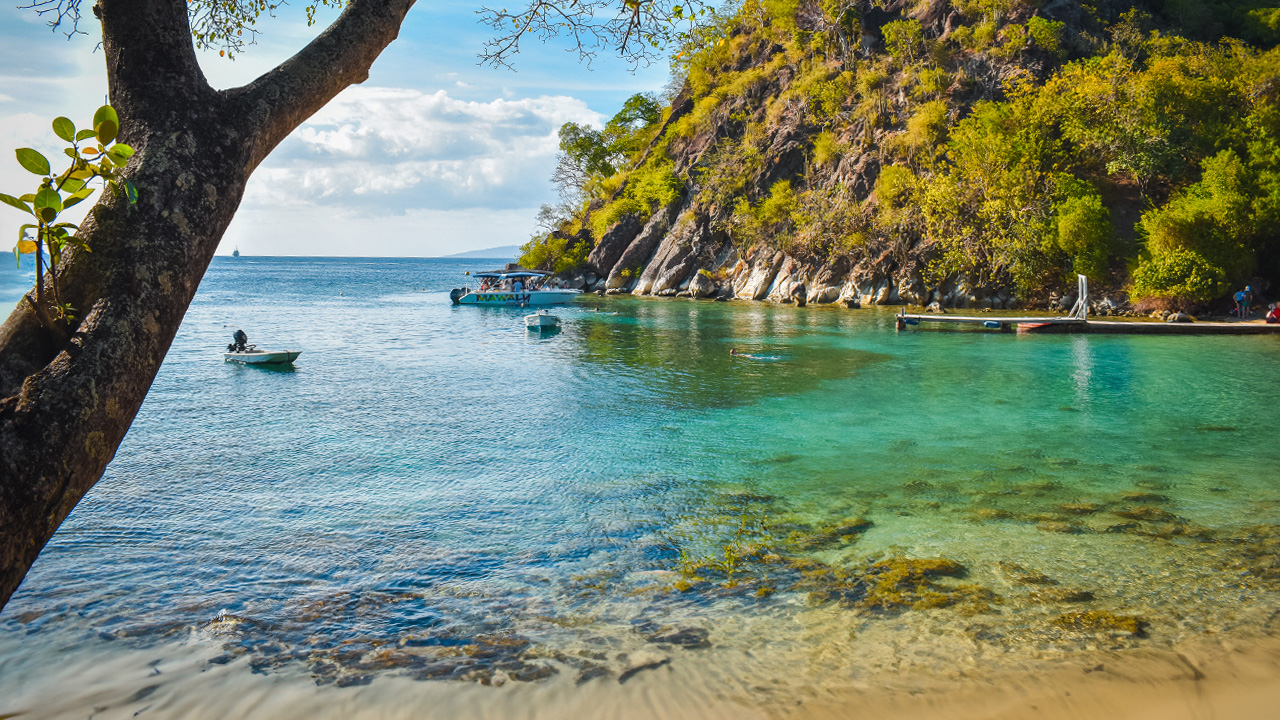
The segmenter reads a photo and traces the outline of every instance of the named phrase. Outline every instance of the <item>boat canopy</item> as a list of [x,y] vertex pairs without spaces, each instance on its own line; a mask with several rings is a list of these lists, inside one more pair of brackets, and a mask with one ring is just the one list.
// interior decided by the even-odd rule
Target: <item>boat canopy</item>
[[515,272],[485,272],[475,273],[472,277],[488,279],[497,279],[501,280],[523,278],[539,278],[547,276],[548,273],[532,271],[519,271]]

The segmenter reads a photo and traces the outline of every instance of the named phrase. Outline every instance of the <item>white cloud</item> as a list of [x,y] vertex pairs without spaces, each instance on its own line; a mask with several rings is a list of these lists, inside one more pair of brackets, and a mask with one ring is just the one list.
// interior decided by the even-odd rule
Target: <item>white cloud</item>
[[236,216],[220,244],[218,254],[229,254],[236,248],[246,255],[282,255],[430,257],[505,245],[520,245],[528,241],[537,209],[532,207],[501,210],[473,209],[449,210],[410,210],[401,215],[372,216],[352,211],[328,211],[319,213],[313,208],[295,207],[269,209],[243,208]]
[[344,92],[301,127],[265,162],[252,179],[244,204],[277,207],[303,205],[347,208],[372,215],[401,214],[414,209],[509,208],[534,207],[554,196],[549,180],[558,146],[557,130],[565,121],[599,124],[604,120],[581,100],[564,96],[474,102],[452,98],[444,89],[431,93],[399,88],[354,87]]

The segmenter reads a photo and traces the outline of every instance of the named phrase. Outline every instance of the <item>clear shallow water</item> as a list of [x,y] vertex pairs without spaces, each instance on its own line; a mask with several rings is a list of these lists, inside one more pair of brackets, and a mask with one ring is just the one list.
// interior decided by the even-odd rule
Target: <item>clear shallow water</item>
[[[0,713],[52,707],[49,687],[72,669],[142,654],[167,660],[197,654],[199,671],[169,684],[123,668],[80,696],[59,697],[57,708],[104,707],[130,713],[161,698],[215,693],[202,671],[302,678],[328,687],[430,679],[431,693],[446,679],[555,686],[580,694],[621,677],[650,654],[669,664],[635,677],[711,697],[763,705],[806,687],[847,684],[888,672],[948,673],[1059,660],[1117,648],[1167,646],[1211,632],[1249,636],[1266,630],[1277,599],[1277,535],[1268,527],[1280,522],[1277,339],[894,333],[891,312],[592,297],[561,311],[563,331],[543,336],[524,330],[521,311],[450,306],[446,292],[475,260],[217,259],[209,272],[142,411],[106,474],[55,536],[0,618],[0,699]],[[223,365],[220,351],[237,327],[262,347],[303,349],[294,371]],[[1141,619],[1141,638],[1105,627],[1108,617]],[[894,563],[903,558],[953,560],[941,573]]]

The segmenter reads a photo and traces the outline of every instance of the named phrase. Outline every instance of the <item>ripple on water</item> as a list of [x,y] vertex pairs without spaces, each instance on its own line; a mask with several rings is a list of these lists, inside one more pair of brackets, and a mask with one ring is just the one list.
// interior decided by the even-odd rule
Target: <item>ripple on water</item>
[[[1202,368],[1274,365],[1280,349],[1254,338],[1060,337],[894,333],[885,313],[616,298],[581,300],[608,313],[566,308],[562,334],[530,343],[515,311],[450,307],[444,297],[462,263],[273,260],[238,266],[215,262],[138,419],[105,476],[57,534],[0,620],[0,698],[34,668],[183,643],[208,652],[203,665],[354,687],[381,677],[497,684],[567,684],[586,694],[595,685],[685,676],[749,703],[778,702],[808,688],[845,686],[889,673],[980,673],[1131,648],[1163,648],[1210,632],[1249,636],[1266,628],[1280,589],[1280,493],[1272,485],[1278,452],[1247,429],[1278,425],[1280,380],[1233,384]],[[268,373],[220,364],[217,350],[236,326],[258,339],[305,349],[296,373]],[[730,357],[731,346],[775,361]],[[265,289],[280,289],[270,304],[255,301]]]

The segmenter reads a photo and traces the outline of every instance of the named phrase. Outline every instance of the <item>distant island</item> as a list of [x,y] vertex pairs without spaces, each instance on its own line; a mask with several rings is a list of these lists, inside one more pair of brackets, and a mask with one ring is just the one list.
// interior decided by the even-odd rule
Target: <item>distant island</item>
[[500,246],[448,255],[439,256],[443,258],[460,259],[472,258],[489,259],[502,259],[513,260],[521,254],[521,247],[514,245]]

